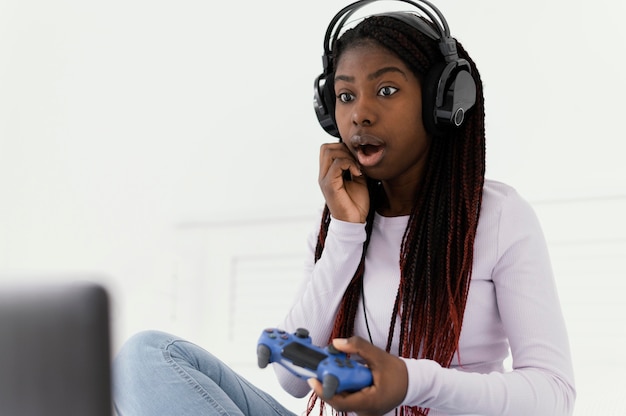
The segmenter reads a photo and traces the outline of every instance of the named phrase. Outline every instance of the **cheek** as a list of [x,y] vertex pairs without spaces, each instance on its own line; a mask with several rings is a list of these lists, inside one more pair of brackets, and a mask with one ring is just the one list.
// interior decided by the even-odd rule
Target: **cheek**
[[415,131],[417,135],[421,137],[426,135],[426,129],[423,120],[422,104],[421,99],[413,103],[414,112],[410,120],[411,127],[413,131]]
[[427,133],[422,119],[421,106],[413,107],[420,111],[411,115],[405,114],[404,120],[396,120],[396,126],[405,125],[402,129],[404,138],[404,150],[406,153],[406,157],[411,159],[424,157],[422,156],[429,151],[432,139],[428,133]]
[[335,116],[336,124],[338,128],[340,135],[343,139],[347,139],[347,134],[348,136],[350,131],[351,125],[351,121],[349,113],[344,108],[340,107],[336,107],[335,112]]

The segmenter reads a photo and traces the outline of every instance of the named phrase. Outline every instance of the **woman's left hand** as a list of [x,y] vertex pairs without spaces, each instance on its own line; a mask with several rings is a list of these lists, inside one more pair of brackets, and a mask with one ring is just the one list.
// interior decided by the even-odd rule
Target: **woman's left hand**
[[[399,406],[406,396],[408,385],[408,374],[404,361],[375,346],[361,337],[352,337],[348,339],[334,339],[333,346],[337,349],[348,354],[358,354],[366,362],[372,373],[373,379],[373,385],[353,393],[340,393],[325,401],[339,412],[354,412],[361,416],[380,416]],[[313,378],[308,382],[318,396],[322,395],[322,385],[317,379]]]

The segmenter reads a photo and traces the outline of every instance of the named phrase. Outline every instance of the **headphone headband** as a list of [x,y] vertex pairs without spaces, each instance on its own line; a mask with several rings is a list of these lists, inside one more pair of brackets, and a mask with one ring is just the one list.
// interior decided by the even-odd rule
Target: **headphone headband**
[[[395,0],[395,1],[412,5],[422,13],[422,15],[414,14],[419,17],[423,17],[425,15],[436,28],[436,31],[426,23],[419,19],[411,19],[411,21],[403,18],[408,12],[393,12],[381,13],[381,15],[391,15],[411,25],[421,32],[434,40],[438,40],[440,45],[440,49],[446,61],[451,62],[458,58],[455,40],[451,37],[448,23],[443,15],[436,6],[427,0],[420,0],[420,3],[410,0]],[[348,20],[355,12],[371,3],[377,2],[381,0],[360,0],[350,4],[339,11],[333,18],[329,24],[325,34],[323,62],[324,72],[326,72],[330,64],[329,59],[332,55],[332,48],[336,41],[339,37],[342,29]]]

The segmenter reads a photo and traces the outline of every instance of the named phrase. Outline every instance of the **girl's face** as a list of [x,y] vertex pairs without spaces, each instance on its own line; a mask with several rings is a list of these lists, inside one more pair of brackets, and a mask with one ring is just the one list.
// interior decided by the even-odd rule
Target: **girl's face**
[[338,62],[334,82],[336,97],[335,117],[341,137],[359,163],[364,174],[373,179],[392,182],[406,180],[413,183],[419,179],[424,167],[430,143],[430,139],[425,130],[422,120],[422,95],[420,82],[401,59],[384,48],[372,42],[351,47],[343,52]]

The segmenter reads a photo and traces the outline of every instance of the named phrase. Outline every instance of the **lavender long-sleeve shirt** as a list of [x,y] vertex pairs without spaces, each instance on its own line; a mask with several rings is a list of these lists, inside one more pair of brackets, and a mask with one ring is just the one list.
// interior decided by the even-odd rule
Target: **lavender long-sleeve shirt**
[[[450,368],[443,368],[433,361],[422,359],[405,359],[409,377],[408,391],[403,404],[432,408],[430,415],[535,415],[558,416],[572,414],[575,400],[574,378],[567,334],[543,233],[533,210],[510,186],[487,179],[484,187],[483,200],[475,243],[472,277],[458,350]],[[366,235],[364,225],[332,219],[323,255],[317,263],[312,260],[317,234],[312,232],[309,242],[310,254],[304,278],[293,305],[281,326],[289,332],[301,326],[310,330],[314,345],[325,345],[328,341],[339,302],[358,265]],[[399,263],[400,245],[409,217],[377,217],[366,258],[364,284],[367,319],[374,344],[382,348],[386,345],[391,316],[400,278]],[[274,365],[282,387],[294,396],[301,397],[311,391],[307,383]],[[355,334],[368,339],[363,311],[360,306],[355,323]],[[512,370],[503,368],[510,351]],[[392,353],[398,350],[398,337],[393,340]]]

